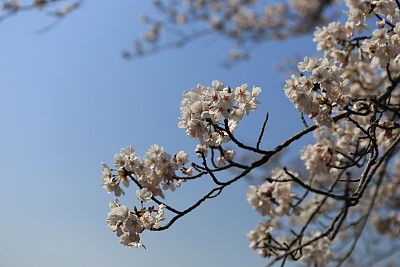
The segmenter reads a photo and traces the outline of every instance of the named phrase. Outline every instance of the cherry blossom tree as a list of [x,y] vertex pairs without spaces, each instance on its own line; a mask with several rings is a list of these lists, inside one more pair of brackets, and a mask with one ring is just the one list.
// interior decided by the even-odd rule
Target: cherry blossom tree
[[150,14],[145,13],[140,18],[147,26],[147,30],[134,43],[134,48],[124,51],[123,55],[128,58],[148,56],[166,50],[184,46],[194,41],[211,36],[227,39],[232,43],[231,51],[227,54],[224,61],[225,65],[229,66],[236,61],[248,59],[253,49],[268,40],[280,40],[295,36],[306,34],[313,30],[315,26],[324,22],[335,16],[334,12],[324,12],[338,1],[332,0],[294,0],[282,1],[234,0],[189,0],[185,1],[169,0],[154,0],[153,4],[155,8]]
[[171,0],[163,1],[157,0],[153,1],[156,12],[152,15],[143,14],[142,21],[148,25],[148,30],[142,34],[142,38],[135,41],[135,46],[133,50],[124,52],[125,57],[140,57],[150,55],[164,50],[183,46],[196,40],[214,35],[221,36],[231,41],[233,46],[224,63],[231,64],[235,61],[247,59],[251,50],[267,40],[279,40],[308,33],[317,25],[327,20],[332,14],[328,15],[324,11],[334,4],[335,0],[311,0],[268,1],[246,0],[193,0],[181,1]]
[[[267,40],[282,39],[314,30],[314,41],[321,57],[306,57],[297,64],[298,72],[287,80],[283,88],[286,95],[300,113],[304,128],[292,136],[283,137],[280,144],[269,150],[261,146],[269,116],[265,115],[256,144],[246,144],[234,134],[241,120],[256,112],[262,88],[245,84],[231,85],[213,80],[210,85],[198,85],[182,94],[178,127],[198,142],[193,157],[183,151],[169,153],[161,146],[154,144],[141,158],[130,144],[114,156],[113,167],[102,163],[102,187],[116,198],[109,205],[110,211],[107,215],[107,225],[124,246],[143,248],[142,236],[145,231],[164,231],[211,199],[215,199],[229,186],[252,175],[256,175],[277,157],[284,158],[285,151],[295,143],[313,133],[314,143],[304,147],[298,154],[303,166],[288,168],[284,161],[263,177],[260,186],[250,185],[247,194],[248,203],[265,218],[248,235],[250,248],[256,251],[271,266],[277,263],[283,266],[290,261],[299,261],[309,266],[327,266],[351,263],[356,247],[362,242],[373,244],[384,242],[391,245],[373,248],[377,261],[385,258],[400,250],[400,87],[400,0],[345,0],[345,21],[336,21],[337,17],[324,11],[337,1],[330,0],[314,1],[299,0],[283,1],[230,0],[183,0],[154,1],[159,16],[143,15],[143,21],[149,25],[149,30],[136,42],[134,51],[125,52],[126,57],[147,55],[184,44],[214,33],[232,40],[243,51],[235,50],[229,56],[234,60],[247,58],[249,48]],[[36,0],[32,1],[4,0],[0,7],[2,19],[26,10],[45,10],[57,19],[62,18],[80,6],[81,1]],[[207,176],[213,181],[213,187],[195,202],[180,210],[169,204],[164,191],[186,190],[184,184]],[[136,203],[121,203],[120,199],[129,185],[136,187]],[[239,155],[247,155],[253,161],[243,160]]]
[[[301,114],[304,129],[283,139],[281,143],[271,150],[264,149],[261,144],[268,121],[268,113],[261,127],[256,145],[247,144],[236,138],[234,133],[240,121],[255,112],[260,103],[257,99],[263,89],[246,85],[232,86],[214,80],[210,85],[199,85],[183,93],[178,127],[185,130],[186,135],[198,141],[195,151],[196,159],[191,160],[186,152],[168,153],[161,146],[153,145],[141,159],[129,145],[114,156],[113,169],[103,163],[102,187],[117,198],[111,202],[107,220],[109,228],[119,237],[122,244],[131,247],[144,247],[140,237],[144,231],[163,231],[210,199],[217,198],[225,188],[266,166],[273,157],[281,154],[294,143],[313,133],[315,142],[303,148],[299,155],[306,171],[287,168],[284,163],[270,172],[260,186],[250,185],[247,195],[248,203],[265,218],[248,235],[250,246],[262,257],[268,258],[269,265],[291,261],[300,261],[310,266],[340,265],[351,262],[356,246],[362,241],[371,243],[382,239],[391,244],[389,248],[376,248],[376,254],[386,257],[400,250],[400,159],[399,155],[400,139],[400,39],[399,0],[346,0],[346,20],[342,22],[335,21],[315,28],[313,39],[322,56],[315,58],[306,57],[297,65],[299,74],[293,74],[286,82],[283,89],[286,95]],[[223,31],[225,35],[236,31],[236,36],[251,40],[251,33],[246,31],[242,20],[232,19],[245,13],[235,13],[229,22],[224,21],[226,9],[219,6],[220,1],[187,1],[197,17],[206,12],[208,21],[217,18],[213,29]],[[181,185],[204,176],[210,176],[215,185],[195,203],[180,211],[168,204],[164,191],[184,190]],[[118,199],[131,182],[136,186],[137,204],[121,205]],[[162,2],[159,8],[179,23],[185,23],[186,17],[174,9],[165,11]],[[236,158],[241,153],[251,154],[255,160],[248,163]],[[148,38],[150,42],[158,39],[158,32]],[[247,16],[255,20],[261,19],[253,14]],[[224,172],[228,172],[229,179],[222,178]],[[251,5],[258,1],[241,1]],[[299,10],[307,10],[306,6],[298,6]],[[275,26],[284,29],[290,24]]]
[[[147,30],[138,38],[134,42],[134,46],[122,52],[125,58],[134,58],[152,55],[168,49],[178,48],[197,40],[214,35],[231,40],[232,48],[223,62],[229,67],[235,61],[248,59],[251,50],[268,40],[280,40],[295,36],[306,34],[313,30],[315,26],[323,23],[335,17],[335,12],[329,11],[339,0],[288,0],[270,1],[248,0],[154,0],[151,12],[141,15],[141,21],[146,24]],[[0,21],[18,13],[29,11],[37,11],[42,12],[54,18],[54,22],[61,20],[81,6],[84,0],[3,0],[0,4]],[[41,31],[47,31],[54,23],[44,27]]]
[[32,11],[33,10],[44,12],[49,15],[55,17],[53,18],[59,19],[64,17],[78,8],[84,0],[70,0],[66,1],[60,0],[32,0],[28,1],[18,0],[3,0],[0,4],[0,21],[1,21],[20,12]]

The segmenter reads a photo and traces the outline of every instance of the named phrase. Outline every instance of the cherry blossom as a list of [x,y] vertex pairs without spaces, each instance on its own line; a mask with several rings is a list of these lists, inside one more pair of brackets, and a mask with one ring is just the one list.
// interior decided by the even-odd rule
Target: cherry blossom
[[[107,220],[110,230],[116,233],[123,245],[141,248],[140,235],[145,231],[162,231],[209,200],[217,198],[231,184],[246,178],[260,177],[247,190],[247,201],[262,217],[257,227],[248,234],[250,248],[257,251],[260,256],[270,259],[269,267],[280,261],[283,265],[289,260],[301,261],[307,265],[329,266],[333,263],[340,265],[353,259],[352,255],[360,240],[379,237],[388,241],[398,239],[400,220],[399,212],[400,162],[399,157],[400,135],[400,45],[399,2],[394,0],[346,0],[345,21],[335,21],[316,27],[313,40],[320,55],[313,57],[307,56],[297,64],[298,74],[292,74],[282,87],[288,99],[299,112],[304,127],[292,136],[283,137],[282,142],[269,150],[262,141],[270,114],[266,115],[255,144],[243,143],[235,130],[240,127],[240,121],[255,111],[260,103],[261,88],[244,84],[232,88],[215,79],[210,86],[198,84],[195,88],[183,93],[178,127],[197,142],[195,152],[197,162],[190,162],[188,154],[182,151],[170,155],[162,146],[152,145],[141,160],[130,145],[114,156],[115,171],[103,163],[102,187],[108,192],[120,196],[125,193],[121,188],[134,184],[139,189],[135,192],[141,206],[133,206],[133,211],[116,201],[111,204]],[[318,1],[304,1],[299,0],[264,9],[263,14],[254,13],[251,9],[241,9],[232,15],[229,25],[221,16],[226,8],[241,7],[237,1],[187,1],[195,13],[205,9],[218,16],[207,17],[207,21],[213,29],[247,37],[254,28],[285,26],[275,19],[291,9],[296,10],[296,15],[305,18],[318,9]],[[159,200],[167,198],[163,191],[173,191],[183,183],[202,178],[208,175],[213,186],[199,200],[181,211]],[[305,144],[298,155],[301,163],[296,165],[274,159],[293,144],[311,133],[314,139]],[[176,23],[185,24],[191,18],[183,12],[177,12]],[[245,1],[248,6],[256,5],[258,1]],[[147,41],[157,42],[159,33]]]

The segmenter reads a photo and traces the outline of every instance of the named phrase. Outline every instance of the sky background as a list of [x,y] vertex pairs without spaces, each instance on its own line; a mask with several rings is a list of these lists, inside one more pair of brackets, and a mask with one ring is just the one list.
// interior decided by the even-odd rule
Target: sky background
[[[114,199],[101,188],[101,161],[112,165],[114,154],[131,143],[141,157],[153,143],[161,145],[172,154],[184,149],[191,154],[191,160],[196,161],[194,152],[195,142],[184,135],[184,130],[177,127],[182,92],[193,88],[199,83],[209,85],[214,78],[234,87],[246,83],[262,87],[259,110],[243,120],[236,133],[240,140],[255,144],[265,114],[269,111],[270,117],[263,145],[270,148],[286,139],[302,127],[298,114],[283,92],[284,79],[274,68],[284,57],[314,55],[315,47],[310,36],[293,39],[280,43],[271,42],[265,44],[254,52],[250,61],[243,62],[230,69],[221,68],[221,61],[230,48],[226,40],[210,38],[193,43],[185,48],[167,51],[151,57],[129,61],[121,58],[121,51],[130,47],[133,41],[145,29],[137,17],[150,6],[142,1],[86,1],[82,7],[45,34],[36,32],[53,21],[42,13],[26,12],[10,18],[0,24],[0,119],[1,123],[0,154],[1,177],[0,194],[1,217],[0,226],[0,267],[150,266],[263,266],[267,262],[249,249],[246,234],[257,226],[260,217],[246,202],[247,181],[241,181],[228,188],[216,199],[210,200],[195,211],[181,219],[170,230],[154,233],[144,232],[141,239],[148,249],[131,249],[121,246],[117,237],[109,230],[105,221],[109,202]],[[167,199],[179,209],[184,209],[209,190],[210,184],[206,179],[192,184],[186,183],[175,194],[167,194]],[[134,202],[134,187],[126,189],[128,196],[120,201],[131,207]],[[296,155],[304,143],[296,143],[288,158]]]

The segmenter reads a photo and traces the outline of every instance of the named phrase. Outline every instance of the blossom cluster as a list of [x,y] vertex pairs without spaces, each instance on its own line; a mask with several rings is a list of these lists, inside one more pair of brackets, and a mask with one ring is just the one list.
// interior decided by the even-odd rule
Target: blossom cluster
[[272,256],[272,252],[269,248],[269,246],[272,242],[271,235],[270,233],[274,228],[271,222],[272,221],[268,221],[262,220],[257,227],[256,230],[251,230],[247,235],[250,242],[250,243],[249,247],[254,250],[258,250],[258,254],[262,257],[270,257]]
[[184,175],[191,175],[191,171],[183,166],[189,162],[188,154],[182,151],[178,152],[174,156],[164,151],[164,148],[154,144],[146,153],[143,159],[135,155],[135,149],[130,145],[123,149],[118,153],[114,155],[114,166],[118,169],[112,169],[104,163],[102,165],[102,187],[109,193],[113,193],[117,198],[126,193],[120,186],[128,187],[131,181],[135,181],[141,189],[136,191],[136,196],[142,205],[139,210],[135,205],[132,212],[126,205],[121,205],[118,198],[109,204],[111,210],[107,216],[107,222],[109,227],[120,239],[121,244],[131,247],[142,247],[139,234],[146,229],[155,229],[160,226],[160,222],[164,220],[164,204],[159,205],[157,209],[153,206],[145,208],[142,203],[151,201],[154,196],[159,196],[164,198],[163,190],[173,190],[181,185],[182,179],[176,179],[176,172],[179,168]]
[[328,174],[332,169],[328,164],[334,164],[335,160],[336,153],[333,153],[332,146],[318,143],[312,145],[308,145],[302,150],[301,155],[301,159],[305,161],[306,169],[315,174]]
[[390,238],[396,238],[400,236],[400,213],[398,212],[392,211],[386,216],[385,216],[378,214],[374,214],[372,218],[371,222],[376,231],[381,234],[388,236]]
[[316,266],[314,265],[323,266],[327,266],[331,261],[334,257],[334,255],[330,248],[330,241],[327,237],[323,237],[319,238],[321,234],[320,232],[314,232],[305,240],[309,240],[313,239],[318,238],[318,239],[313,242],[308,246],[305,246],[302,252],[302,260],[309,266]]
[[224,130],[223,121],[227,119],[230,132],[233,131],[245,114],[247,115],[252,111],[256,110],[257,106],[260,102],[256,99],[261,92],[261,87],[253,87],[250,92],[247,84],[243,84],[235,89],[231,89],[231,87],[224,87],[224,84],[215,80],[209,88],[199,84],[196,89],[191,90],[184,93],[180,108],[181,112],[179,127],[186,129],[186,135],[195,138],[203,145],[211,147],[221,146],[221,144],[230,140],[228,133]]
[[[332,121],[330,116],[336,107],[338,106],[347,104],[349,100],[347,95],[349,88],[346,80],[343,79],[343,70],[337,67],[333,61],[326,58],[310,59],[312,58],[305,57],[303,62],[298,63],[298,69],[303,74],[299,77],[292,75],[291,79],[286,81],[284,89],[286,95],[299,111],[307,114],[310,118],[314,118],[319,123],[323,125],[331,125]],[[310,75],[306,77],[305,73],[310,73]]]
[[[354,163],[362,157],[367,151],[370,144],[368,138],[361,138],[366,136],[360,127],[367,129],[369,125],[370,116],[353,116],[357,120],[358,126],[351,122],[347,121],[333,124],[330,128],[324,127],[317,129],[314,133],[315,143],[307,145],[301,150],[300,157],[304,162],[306,168],[311,176],[318,179],[313,180],[317,183],[323,183],[328,181],[341,170],[346,167],[348,174],[356,175],[358,167]],[[386,152],[396,136],[400,133],[400,129],[392,125],[400,125],[395,122],[389,122],[383,119],[378,123],[382,128],[377,127],[375,139],[381,153]]]
[[301,213],[301,208],[294,203],[294,199],[297,195],[291,188],[292,183],[289,175],[282,169],[274,169],[270,178],[258,187],[252,185],[248,187],[247,200],[251,206],[263,216],[267,216],[273,218],[276,216],[289,216],[293,214],[297,216]]
[[[353,123],[345,121],[340,123],[333,124],[330,128],[324,127],[317,129],[314,133],[315,143],[307,145],[301,150],[300,157],[304,162],[306,168],[312,176],[316,175],[322,182],[325,175],[327,179],[331,178],[331,174],[337,174],[341,167],[351,164],[356,157],[364,154],[368,146],[368,140],[358,138],[364,135],[363,134],[362,130],[357,127]],[[368,121],[369,117],[360,117],[356,119],[360,125],[364,126],[368,125]],[[348,171],[352,170],[349,166]]]
[[[389,62],[399,62],[399,47],[400,39],[398,34],[400,25],[399,20],[399,8],[394,0],[364,1],[351,1],[346,1],[349,8],[347,15],[347,20],[344,25],[339,22],[333,22],[324,27],[317,27],[314,36],[314,40],[317,44],[317,50],[322,50],[325,56],[333,58],[346,65],[355,60],[378,65],[384,70]],[[357,34],[361,34],[365,31],[370,30],[370,25],[367,20],[372,14],[371,10],[381,19],[375,23],[378,28],[372,31],[372,36],[368,38],[357,39]],[[350,44],[358,53],[358,57],[352,58],[347,54],[344,48]]]
[[164,220],[164,210],[165,206],[162,204],[156,209],[152,206],[147,208],[143,207],[143,202],[149,202],[153,194],[145,188],[140,189],[142,190],[137,190],[136,195],[142,204],[142,208],[139,210],[135,205],[133,212],[125,205],[121,205],[117,199],[110,203],[109,206],[111,210],[107,215],[107,223],[111,231],[116,232],[116,234],[120,239],[120,243],[129,247],[145,247],[140,241],[140,234],[146,229],[155,229],[160,226],[160,222]]
[[126,193],[121,189],[121,184],[128,188],[131,178],[135,177],[141,186],[148,189],[154,196],[159,196],[164,198],[163,190],[170,190],[174,191],[176,187],[179,187],[183,180],[179,179],[176,179],[176,171],[180,169],[184,175],[190,174],[184,166],[184,165],[189,162],[188,154],[183,151],[179,152],[173,156],[165,151],[163,147],[153,144],[149,150],[146,153],[143,159],[135,155],[135,149],[130,145],[125,149],[121,149],[119,153],[114,155],[114,166],[118,168],[115,170],[110,169],[109,166],[103,163],[102,172],[102,186],[108,193],[113,192],[118,197]]
[[[332,122],[331,116],[351,105],[351,98],[375,94],[382,89],[382,81],[386,75],[382,71],[388,67],[394,74],[400,72],[400,38],[398,33],[400,28],[399,15],[399,9],[395,1],[389,0],[379,1],[346,1],[349,7],[346,23],[333,22],[323,27],[317,27],[314,33],[314,40],[317,44],[317,50],[321,50],[325,57],[313,59],[307,57],[297,65],[301,73],[300,77],[293,75],[286,83],[284,89],[287,96],[299,111],[304,113],[313,118],[320,124],[329,126]],[[376,22],[377,28],[372,31],[370,36],[357,36],[370,28],[370,24],[366,20],[371,17],[371,9],[381,20]],[[357,106],[351,108],[357,110]],[[381,68],[380,72],[376,67]]]

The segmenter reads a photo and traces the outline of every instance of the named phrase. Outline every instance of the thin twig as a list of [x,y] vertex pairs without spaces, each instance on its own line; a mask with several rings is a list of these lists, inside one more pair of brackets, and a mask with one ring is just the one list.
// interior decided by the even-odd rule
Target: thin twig
[[258,139],[256,146],[256,149],[260,150],[259,149],[261,148],[259,148],[261,141],[262,140],[265,129],[266,124],[269,118],[269,114],[267,111],[265,119],[262,126],[261,132]]

